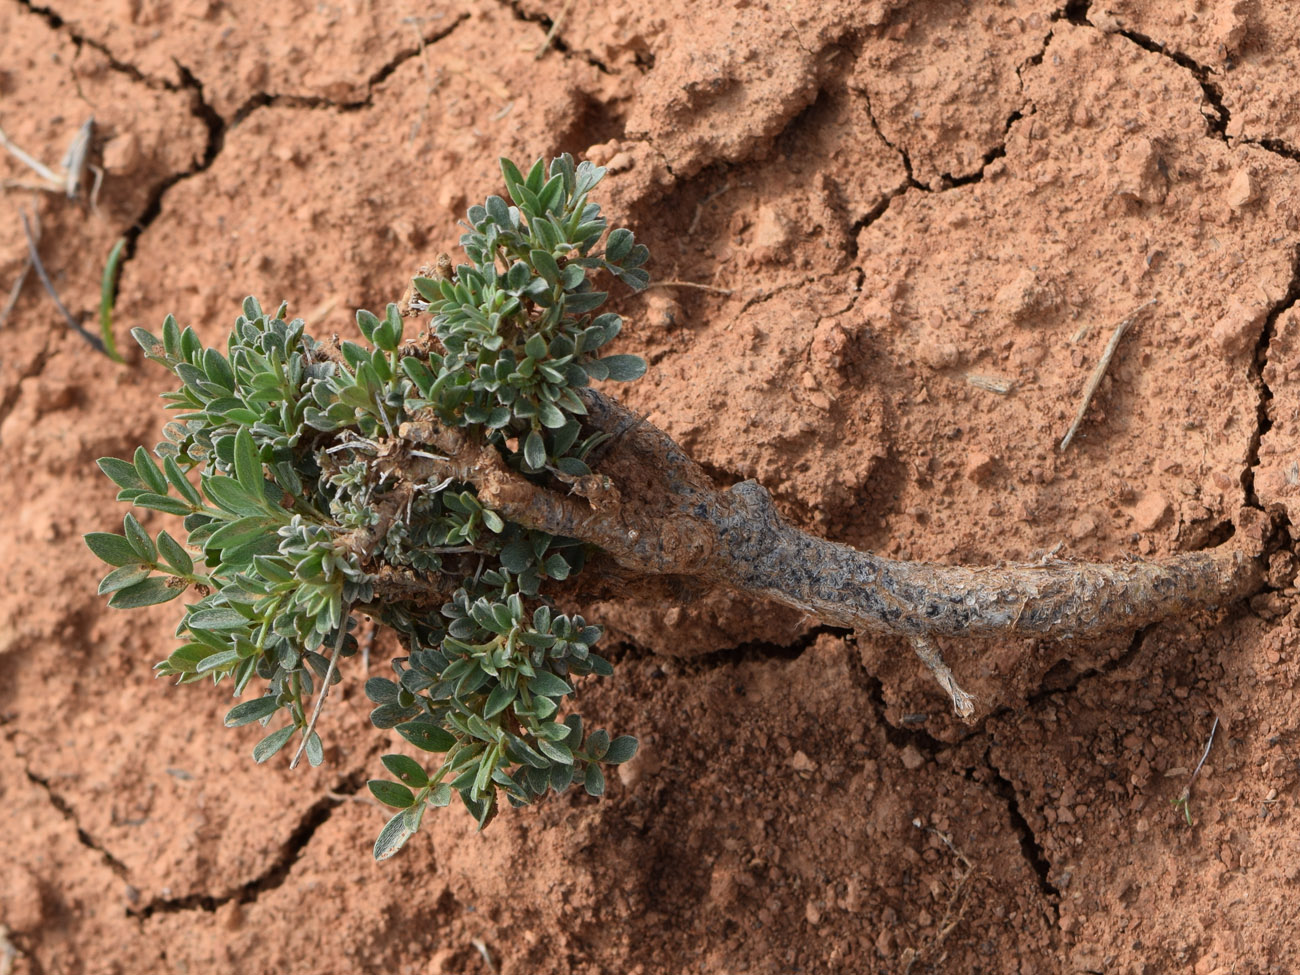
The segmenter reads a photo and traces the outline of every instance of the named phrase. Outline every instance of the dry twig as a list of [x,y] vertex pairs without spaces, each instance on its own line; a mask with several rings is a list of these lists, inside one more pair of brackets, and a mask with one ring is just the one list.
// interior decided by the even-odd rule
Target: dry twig
[[20,209],[20,217],[28,247],[29,259],[45,289],[71,328],[87,341],[97,352],[107,354],[104,344],[98,337],[87,331],[63,304],[40,259],[35,236],[25,210]]
[[1080,426],[1124,334],[1142,310],[1156,303],[1156,299],[1151,299],[1136,309],[1116,326],[1104,350],[1087,383],[1076,415],[1059,446],[1061,452],[1066,449]]

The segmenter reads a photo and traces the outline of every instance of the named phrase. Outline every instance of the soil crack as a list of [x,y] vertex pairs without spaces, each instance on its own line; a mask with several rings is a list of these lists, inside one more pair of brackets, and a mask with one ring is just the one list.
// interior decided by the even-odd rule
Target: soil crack
[[[503,6],[507,7],[518,21],[538,25],[550,39],[548,45],[566,58],[577,57],[603,74],[614,75],[619,74],[588,51],[580,51],[572,48],[565,42],[561,33],[556,27],[556,19],[544,13],[531,14],[523,10],[520,0],[501,0]],[[568,10],[568,4],[560,9]],[[564,17],[561,12],[557,17]]]
[[358,769],[342,779],[306,810],[284,844],[279,854],[260,875],[221,895],[193,894],[184,897],[154,900],[140,908],[130,908],[127,913],[143,922],[157,913],[176,913],[199,910],[211,913],[232,900],[240,905],[254,902],[265,893],[279,888],[285,881],[320,827],[324,825],[348,796],[359,791],[366,779],[365,770]]
[[125,879],[128,875],[128,868],[90,835],[80,824],[75,812],[67,801],[53,789],[49,781],[24,768],[24,772],[29,781],[44,790],[55,809],[75,828],[78,840],[82,845],[100,855],[108,867],[118,876]]
[[1293,249],[1291,276],[1285,293],[1269,311],[1257,342],[1250,374],[1251,382],[1257,385],[1258,393],[1256,424],[1247,453],[1247,459],[1242,476],[1242,484],[1245,492],[1247,505],[1263,510],[1263,506],[1255,490],[1255,472],[1260,463],[1259,452],[1263,437],[1273,425],[1269,412],[1269,406],[1273,398],[1273,392],[1264,378],[1270,346],[1276,332],[1277,323],[1282,314],[1295,307],[1300,297],[1300,244]]
[[1006,806],[1010,823],[1018,835],[1023,856],[1027,864],[1037,878],[1039,888],[1046,906],[1050,908],[1053,931],[1059,927],[1061,891],[1050,880],[1051,864],[1033,830],[1021,810],[1019,795],[1011,782],[993,762],[991,745],[984,753],[984,763],[990,775],[989,785],[993,794],[1002,799]]
[[65,34],[78,49],[84,46],[93,49],[104,57],[111,69],[153,89],[175,92],[182,90],[184,85],[147,75],[138,68],[115,57],[105,44],[81,34],[68,27],[63,17],[50,7],[36,5],[29,0],[15,0],[19,5],[44,20],[53,31]]

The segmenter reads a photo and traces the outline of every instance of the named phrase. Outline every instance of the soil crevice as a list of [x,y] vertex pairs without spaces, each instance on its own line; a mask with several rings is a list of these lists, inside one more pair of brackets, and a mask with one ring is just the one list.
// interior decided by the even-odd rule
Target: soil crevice
[[252,903],[264,894],[281,886],[300,859],[316,833],[329,819],[346,798],[362,789],[367,776],[364,769],[357,769],[341,779],[320,798],[308,807],[274,859],[260,875],[232,889],[217,895],[198,893],[176,898],[154,900],[142,907],[129,909],[128,913],[142,922],[159,913],[176,913],[199,910],[210,913],[231,901],[241,904]]
[[100,855],[107,866],[119,877],[126,878],[129,872],[125,864],[98,842],[82,827],[74,810],[64,797],[56,792],[48,780],[37,775],[28,768],[24,768],[24,774],[31,783],[41,788],[45,792],[54,808],[75,828],[78,840],[82,845]]

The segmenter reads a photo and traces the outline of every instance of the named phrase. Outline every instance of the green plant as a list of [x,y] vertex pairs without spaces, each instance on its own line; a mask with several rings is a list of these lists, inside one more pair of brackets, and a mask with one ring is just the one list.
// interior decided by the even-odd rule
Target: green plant
[[168,317],[159,336],[132,330],[148,356],[174,372],[183,385],[163,397],[177,413],[153,453],[139,447],[130,461],[104,457],[98,466],[120,487],[119,500],[183,518],[184,543],[164,529],[153,536],[128,512],[123,534],[93,533],[85,541],[112,569],[98,587],[114,608],[136,608],[192,595],[177,631],[183,642],[156,670],[183,683],[228,680],[240,701],[224,718],[230,728],[255,722],[273,729],[252,752],[263,763],[295,738],[313,766],[324,757],[315,719],[343,660],[356,654],[352,614],[361,611],[398,631],[408,654],[393,661],[393,677],[367,680],[372,722],[436,757],[429,767],[399,753],[381,759],[395,780],[371,781],[373,795],[398,810],[375,842],[376,859],[393,855],[419,826],[425,810],[460,798],[482,828],[497,813],[500,794],[519,806],[578,781],[594,797],[606,789],[602,767],[632,758],[637,741],[586,728],[577,713],[560,714],[579,677],[613,673],[595,649],[602,628],[558,610],[551,592],[585,564],[583,544],[512,522],[484,503],[465,476],[413,482],[389,476],[401,461],[437,456],[412,444],[400,431],[433,422],[495,452],[509,470],[539,480],[590,476],[584,457],[608,435],[582,429],[587,407],[575,391],[594,379],[635,380],[646,367],[637,356],[599,354],[622,328],[619,315],[596,313],[608,295],[593,288],[592,275],[605,271],[635,288],[645,287],[647,251],[626,229],[610,231],[589,195],[604,171],[565,155],[523,174],[506,159],[501,166],[513,206],[497,195],[470,209],[462,244],[470,263],[441,278],[418,278],[415,308],[432,314],[432,334],[404,343],[404,317],[391,303],[383,319],[361,310],[356,321],[368,344],[321,345],[280,307],[272,316],[249,297],[222,354]]

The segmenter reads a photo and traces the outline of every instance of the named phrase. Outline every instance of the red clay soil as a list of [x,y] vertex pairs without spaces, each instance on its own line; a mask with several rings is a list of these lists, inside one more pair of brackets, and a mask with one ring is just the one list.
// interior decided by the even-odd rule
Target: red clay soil
[[[349,333],[354,310],[395,300],[420,262],[454,246],[465,206],[498,189],[496,158],[575,153],[609,166],[607,209],[652,246],[657,289],[619,298],[627,350],[650,359],[647,379],[618,391],[726,482],[756,477],[803,528],[894,557],[978,563],[1060,554],[1104,560],[1196,550],[1248,535],[1272,546],[1268,584],[1245,602],[1097,643],[944,647],[959,680],[998,709],[976,727],[962,726],[902,641],[850,636],[722,593],[684,606],[633,600],[581,608],[606,623],[617,676],[582,689],[588,719],[641,737],[642,751],[599,801],[572,794],[502,816],[482,835],[455,809],[433,818],[396,860],[374,865],[369,848],[385,816],[363,785],[401,740],[370,729],[357,668],[327,708],[327,764],[315,771],[251,763],[256,728],[222,729],[226,692],[154,681],[150,667],[172,647],[175,607],[119,615],[93,593],[100,569],[79,536],[117,525],[123,512],[93,459],[157,440],[168,376],[133,353],[118,367],[69,332],[33,276],[0,334],[0,554],[0,973],[331,972],[469,973],[1286,972],[1300,970],[1300,740],[1296,563],[1287,526],[1300,523],[1300,40],[1300,2],[964,2],[409,2],[0,0],[0,126],[15,144],[53,165],[87,116],[96,120],[92,159],[105,173],[96,205],[15,189],[0,197],[0,300],[26,260],[18,210],[39,213],[41,259],[70,310],[94,329],[101,271],[114,240],[127,238],[115,327],[157,327],[168,311],[217,343],[246,293],[288,302],[319,333]],[[1057,449],[1114,324],[1153,298],[1120,346],[1074,444]],[[1218,718],[1217,733],[1185,809],[1177,804]],[[0,179],[30,179],[20,162],[0,152]],[[1037,664],[1014,680],[1001,667],[1013,657]]]

